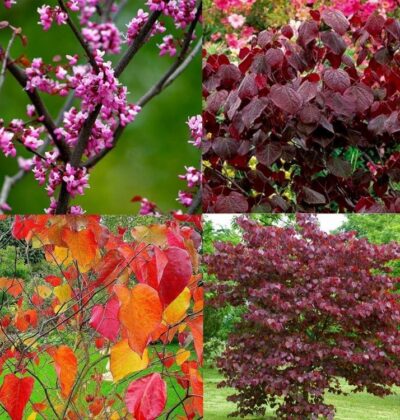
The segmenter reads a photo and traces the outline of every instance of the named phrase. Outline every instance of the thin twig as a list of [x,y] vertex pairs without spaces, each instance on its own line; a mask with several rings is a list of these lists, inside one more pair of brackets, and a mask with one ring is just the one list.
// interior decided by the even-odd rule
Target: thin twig
[[[16,32],[14,30],[7,46],[3,60],[2,68],[0,72],[0,91],[4,83],[5,78],[5,74],[7,66],[7,61],[9,57],[11,48],[16,36]],[[1,49],[0,51],[1,53]]]
[[58,0],[58,3],[61,9],[66,13],[67,17],[67,23],[71,29],[80,44],[84,50],[90,63],[97,73],[99,70],[98,64],[97,64],[93,54],[89,45],[84,39],[81,34],[77,27],[76,27],[69,14],[69,12],[64,3],[63,0]]

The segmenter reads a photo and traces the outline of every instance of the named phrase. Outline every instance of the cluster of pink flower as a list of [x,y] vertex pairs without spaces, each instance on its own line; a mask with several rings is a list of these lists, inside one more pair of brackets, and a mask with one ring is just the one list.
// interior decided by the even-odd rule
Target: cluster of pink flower
[[92,22],[88,22],[87,26],[82,29],[82,34],[86,41],[91,45],[93,49],[105,51],[106,53],[113,54],[118,54],[121,49],[121,38],[120,33],[118,29],[115,24],[110,22],[100,23]]
[[37,9],[39,14],[40,19],[39,23],[45,31],[49,30],[54,22],[60,25],[66,24],[68,17],[66,13],[58,6],[52,8],[48,5],[44,5]]
[[298,9],[304,9],[305,6],[310,6],[319,5],[336,9],[342,11],[348,18],[356,14],[365,19],[373,13],[378,12],[383,15],[393,11],[399,4],[398,0],[386,0],[382,1],[376,0],[333,0],[329,1],[307,0],[293,0],[293,5]]
[[243,48],[247,45],[255,31],[254,28],[246,24],[246,15],[248,15],[249,10],[255,2],[255,0],[215,0],[214,4],[216,7],[223,15],[221,21],[224,26],[226,33],[218,32],[212,34],[211,39],[214,42],[218,41],[224,38],[229,48],[236,50]]
[[[179,190],[177,201],[185,207],[189,207],[192,206],[194,194],[193,189],[200,188],[201,182],[201,171],[192,166],[187,167],[185,166],[186,173],[183,175],[179,175],[179,178],[186,181],[189,190]],[[203,124],[201,115],[195,115],[197,116],[190,117],[187,123],[190,130],[190,138],[189,143],[195,147],[200,148],[203,135]],[[147,199],[140,196],[134,196],[131,201],[140,203],[140,207],[139,214],[144,215],[154,215],[158,216],[160,214],[155,203]]]

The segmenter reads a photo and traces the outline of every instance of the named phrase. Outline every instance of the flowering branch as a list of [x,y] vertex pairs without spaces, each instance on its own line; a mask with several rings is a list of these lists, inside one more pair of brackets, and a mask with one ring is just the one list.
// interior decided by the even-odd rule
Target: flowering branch
[[[172,72],[169,70],[165,73],[170,75],[166,78],[164,76],[136,103],[141,109],[152,99],[163,91],[167,87],[172,84],[189,65],[201,50],[202,43],[201,39],[190,54],[186,58],[181,65],[176,68],[175,63],[174,64],[175,71]],[[101,160],[111,151],[115,148],[121,135],[123,134],[125,127],[120,124],[114,134],[114,139],[112,147],[107,149],[103,149],[99,154],[87,160],[82,166],[89,169],[96,165]]]
[[[39,118],[43,123],[52,139],[59,150],[61,158],[65,161],[68,161],[70,153],[69,149],[64,142],[59,140],[55,134],[56,126],[45,105],[36,89],[30,90],[26,90],[26,88],[28,79],[25,73],[14,63],[12,59],[7,58],[6,63],[7,68],[17,81],[23,87],[35,108]],[[0,56],[2,53],[2,48],[0,45]]]
[[[15,118],[7,127],[0,123],[0,148],[6,156],[17,157],[14,142],[18,142],[35,155],[32,159],[18,158],[22,171],[32,170],[40,185],[45,185],[52,202],[46,212],[59,214],[84,212],[79,206],[69,207],[70,199],[83,194],[85,189],[89,187],[89,172],[108,152],[114,149],[126,126],[133,121],[143,106],[178,78],[201,50],[200,42],[190,51],[195,31],[201,17],[201,2],[196,6],[196,0],[159,1],[153,0],[146,1],[150,14],[140,9],[127,26],[127,32],[123,35],[128,47],[115,67],[104,58],[105,54],[119,54],[123,41],[120,32],[113,21],[118,16],[118,9],[112,0],[107,1],[100,9],[100,5],[73,0],[66,2],[58,0],[58,7],[44,5],[39,8],[40,22],[46,32],[53,24],[68,25],[87,56],[89,63],[79,64],[79,55],[67,55],[67,64],[46,65],[40,57],[22,62],[27,69],[23,70],[9,57],[5,60],[7,68],[26,91],[32,103],[27,109],[28,116],[35,117],[27,123]],[[155,36],[167,30],[160,17],[172,19],[176,28],[184,33],[178,55],[177,50],[180,43],[173,35],[164,36],[158,47],[161,55],[177,56],[170,68],[156,84],[135,104],[128,103],[127,88],[117,80],[139,50]],[[39,95],[40,91],[52,95],[65,96],[71,93],[81,104],[76,107],[71,103],[63,112],[61,121],[54,122]],[[12,186],[24,176],[18,172],[13,178],[7,177],[2,188],[0,205],[3,211],[8,209],[6,201]],[[43,130],[39,123],[43,124],[50,136],[50,142],[40,139]],[[72,12],[79,12],[80,29],[73,22]],[[58,199],[53,198],[58,189]],[[56,149],[45,151],[54,145]]]

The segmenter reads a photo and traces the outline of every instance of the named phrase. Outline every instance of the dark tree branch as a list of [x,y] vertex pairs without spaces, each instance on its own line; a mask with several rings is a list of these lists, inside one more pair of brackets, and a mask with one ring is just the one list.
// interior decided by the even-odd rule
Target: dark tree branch
[[142,28],[133,42],[123,56],[117,65],[115,69],[115,76],[118,78],[122,73],[139,50],[145,42],[151,31],[155,23],[161,15],[161,11],[154,11],[150,16],[146,23]]
[[46,128],[54,143],[59,150],[61,159],[66,163],[69,159],[70,155],[70,151],[68,146],[63,141],[58,139],[55,133],[56,126],[46,107],[43,102],[36,89],[30,90],[26,90],[27,81],[27,77],[24,71],[21,70],[12,60],[8,59],[7,62],[7,68],[17,81],[23,87],[35,108],[36,111],[39,117],[43,117],[43,124]]
[[[15,175],[11,176],[5,176],[1,190],[0,195],[0,206],[6,204],[11,190],[14,186],[16,184],[26,176],[27,172],[22,169],[20,169]],[[56,127],[61,123],[63,116],[64,112],[70,108],[73,102],[74,96],[72,91],[68,97],[65,102],[63,107],[60,111],[58,116],[55,122]],[[39,153],[44,153],[49,143],[49,138],[47,138],[44,143],[39,149]],[[0,208],[0,214],[3,214],[3,212]]]
[[61,9],[66,13],[67,17],[67,23],[70,28],[74,34],[80,44],[84,50],[90,63],[97,73],[99,70],[98,64],[96,62],[93,54],[87,42],[85,41],[80,32],[70,17],[69,12],[64,3],[63,0],[58,0],[58,3]]
[[188,209],[187,214],[196,214],[199,209],[201,208],[202,200],[202,193],[201,186],[196,193],[196,194],[193,199],[192,203]]

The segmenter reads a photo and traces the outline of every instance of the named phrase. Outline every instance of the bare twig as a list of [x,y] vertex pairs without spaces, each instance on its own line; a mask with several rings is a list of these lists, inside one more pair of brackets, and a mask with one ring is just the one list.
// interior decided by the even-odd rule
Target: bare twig
[[5,74],[7,66],[7,61],[9,57],[11,48],[16,36],[16,32],[14,31],[13,30],[12,35],[9,41],[6,49],[4,59],[3,57],[3,62],[2,67],[0,73],[0,91],[4,83],[5,78]]

